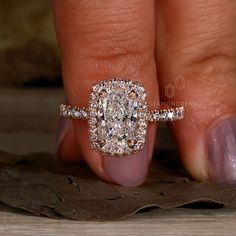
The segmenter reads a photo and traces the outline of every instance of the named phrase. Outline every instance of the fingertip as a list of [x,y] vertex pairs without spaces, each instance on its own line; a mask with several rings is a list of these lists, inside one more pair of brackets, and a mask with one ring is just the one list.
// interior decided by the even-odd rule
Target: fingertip
[[204,138],[205,129],[203,125],[198,123],[193,119],[194,115],[191,110],[185,111],[185,116],[183,120],[175,121],[171,126],[172,132],[174,136],[181,158],[183,164],[185,168],[192,177],[197,180],[205,182],[209,180],[207,160]]
[[146,143],[142,151],[141,151],[136,154],[129,156],[120,157],[104,156],[103,159],[103,166],[106,172],[112,180],[118,184],[123,186],[134,187],[141,185],[145,180],[148,171],[149,161],[149,147],[147,143]]
[[82,156],[80,152],[76,138],[74,129],[72,121],[69,119],[61,117],[59,121],[58,130],[56,136],[55,152],[58,159],[62,161],[69,162],[77,162],[81,160]]

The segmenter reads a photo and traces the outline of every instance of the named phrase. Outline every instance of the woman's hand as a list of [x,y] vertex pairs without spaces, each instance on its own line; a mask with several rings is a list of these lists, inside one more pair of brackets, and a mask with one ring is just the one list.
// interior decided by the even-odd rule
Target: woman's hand
[[[236,0],[230,0],[119,0],[54,0],[53,5],[56,29],[61,50],[63,75],[66,98],[69,104],[85,107],[88,105],[89,95],[92,85],[102,80],[114,77],[125,77],[143,84],[148,94],[148,104],[151,109],[157,108],[161,101],[184,105],[186,110],[184,120],[175,122],[171,129],[181,154],[182,160],[189,173],[195,178],[202,181],[211,180],[222,182],[236,181],[236,25]],[[58,154],[61,159],[67,161],[77,161],[84,159],[96,174],[104,180],[128,186],[137,186],[144,181],[152,155],[155,135],[155,124],[149,124],[145,148],[140,152],[128,158],[103,157],[89,147],[88,128],[86,121],[72,121],[68,119],[62,119],[60,126],[60,133],[58,137]]]

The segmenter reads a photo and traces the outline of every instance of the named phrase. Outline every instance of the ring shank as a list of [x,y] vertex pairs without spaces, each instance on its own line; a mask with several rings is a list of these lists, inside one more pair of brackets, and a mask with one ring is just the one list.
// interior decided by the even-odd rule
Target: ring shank
[[88,118],[88,109],[84,108],[75,107],[75,106],[73,107],[68,105],[62,104],[60,106],[60,116],[62,117],[75,119],[79,119],[84,120]]
[[[166,109],[150,110],[148,111],[147,120],[151,122],[162,122],[179,120],[183,119],[184,115],[184,107],[182,106],[180,107],[170,108]],[[86,120],[88,117],[88,109],[86,108],[73,107],[68,105],[62,104],[60,106],[60,116],[67,118],[77,119]]]
[[170,108],[166,109],[150,110],[149,113],[148,117],[148,121],[153,122],[163,122],[179,120],[183,119],[184,115],[184,107],[182,106],[180,107]]

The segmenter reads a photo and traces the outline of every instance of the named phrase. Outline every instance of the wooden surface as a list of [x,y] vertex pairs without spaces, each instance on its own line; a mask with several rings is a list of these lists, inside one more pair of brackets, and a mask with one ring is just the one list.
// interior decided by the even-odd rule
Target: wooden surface
[[[156,209],[149,212],[136,214],[123,221],[115,222],[80,222],[69,220],[55,220],[42,217],[33,216],[22,211],[13,210],[1,205],[0,206],[0,235],[9,236],[14,236],[23,235],[27,236],[36,235],[44,236],[79,235],[85,236],[94,235],[98,236],[123,235],[131,236],[136,235],[179,235],[183,236],[188,235],[236,235],[236,210],[223,208],[219,209],[198,209],[182,208],[167,210]],[[57,105],[63,101],[63,95],[61,90],[0,90],[0,149],[17,154],[22,154],[30,152],[48,151],[53,152],[54,134],[56,131],[56,126],[58,110]]]
[[29,215],[4,211],[0,212],[0,235],[9,236],[16,236],[21,235],[30,236],[34,235],[41,236],[68,236],[66,235],[77,236],[79,235],[86,236],[92,235],[97,236],[109,236],[113,235],[118,236],[123,235],[127,236],[160,235],[168,236],[177,235],[185,236],[194,235],[198,236],[202,235],[207,236],[215,235],[220,236],[235,235],[236,229],[235,218],[236,220],[236,211],[225,210],[202,210],[184,209],[162,210],[161,209],[146,213],[138,214],[124,221],[114,222],[80,222],[69,220],[55,220],[42,217],[31,216]]

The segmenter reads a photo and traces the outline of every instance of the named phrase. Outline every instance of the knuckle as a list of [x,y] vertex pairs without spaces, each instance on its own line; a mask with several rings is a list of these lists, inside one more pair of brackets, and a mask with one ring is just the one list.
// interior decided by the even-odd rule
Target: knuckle
[[[152,33],[152,27],[146,27],[143,22],[142,18],[135,11],[130,14],[130,9],[125,9],[121,10],[117,9],[113,9],[106,14],[101,14],[97,17],[85,17],[80,24],[80,33],[79,31],[80,39],[80,55],[85,58],[110,59],[130,55],[142,55],[146,53],[154,50],[154,40],[150,36]],[[93,14],[91,11],[89,14],[85,12],[85,15]]]
[[81,34],[80,51],[79,55],[80,61],[89,66],[89,71],[96,71],[100,68],[107,71],[112,71],[117,70],[117,73],[128,71],[132,71],[134,73],[139,73],[139,71],[149,66],[149,65],[154,59],[154,40],[150,39],[150,34],[143,32],[144,31],[135,25],[139,23],[138,19],[135,23],[133,21],[127,22],[116,23],[114,27],[112,27],[113,23],[109,23],[109,25],[104,25],[101,23],[98,25],[94,26],[94,30],[89,32],[84,32]]
[[[235,65],[236,58],[232,55],[222,53],[224,54],[216,54],[208,55],[199,59],[194,61],[186,67],[180,72],[184,77],[186,81],[186,88],[189,88],[189,90],[183,91],[194,100],[199,101],[202,109],[208,108],[214,110],[214,115],[219,114],[228,110],[233,107],[235,107],[230,104],[235,103],[235,99],[233,95],[236,87],[236,82],[235,78],[236,72],[236,63]],[[203,114],[208,113],[208,110],[205,110]],[[224,103],[221,102],[224,101]]]
[[187,70],[191,73],[197,74],[201,74],[200,78],[208,78],[222,75],[224,74],[225,75],[234,71],[235,71],[236,67],[235,60],[236,60],[236,56],[231,55],[226,53],[213,53],[215,54],[210,54],[194,60],[187,66],[188,68]]
[[138,30],[136,30],[130,26],[126,27],[119,27],[123,29],[116,30],[114,29],[110,30],[108,29],[100,30],[96,30],[96,32],[92,32],[84,34],[85,35],[84,39],[86,43],[84,44],[85,48],[81,51],[81,55],[85,57],[91,58],[104,59],[110,59],[124,56],[125,55],[136,55],[143,54],[149,51],[152,47],[150,40]]

